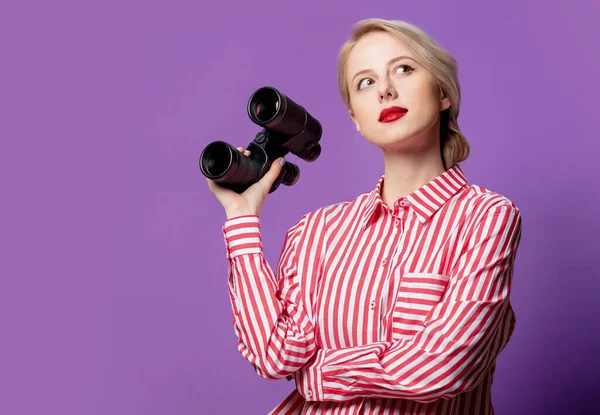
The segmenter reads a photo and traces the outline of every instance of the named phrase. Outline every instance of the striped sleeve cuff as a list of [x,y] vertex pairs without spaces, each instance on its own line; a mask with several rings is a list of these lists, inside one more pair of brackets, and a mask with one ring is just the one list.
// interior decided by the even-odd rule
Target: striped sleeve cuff
[[240,255],[249,254],[259,254],[263,252],[262,247],[262,242],[260,232],[260,223],[258,215],[246,215],[228,219],[225,223],[222,229],[224,237],[226,248],[227,259],[230,260]]

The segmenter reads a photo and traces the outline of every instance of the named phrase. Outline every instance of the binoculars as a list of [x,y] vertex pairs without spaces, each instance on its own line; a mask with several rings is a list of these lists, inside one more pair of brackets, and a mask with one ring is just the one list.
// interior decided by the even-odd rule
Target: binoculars
[[[251,153],[248,157],[232,145],[223,141],[214,141],[207,145],[202,152],[199,161],[200,169],[204,176],[240,194],[258,181],[268,172],[274,160],[286,155],[290,152],[303,160],[311,162],[317,159],[321,152],[320,140],[322,133],[322,125],[302,107],[273,87],[266,86],[254,91],[247,104],[247,112],[251,121],[263,128],[246,148]],[[281,183],[290,187],[298,181],[300,173],[298,166],[286,161],[278,177],[271,187],[269,193],[274,192]]]

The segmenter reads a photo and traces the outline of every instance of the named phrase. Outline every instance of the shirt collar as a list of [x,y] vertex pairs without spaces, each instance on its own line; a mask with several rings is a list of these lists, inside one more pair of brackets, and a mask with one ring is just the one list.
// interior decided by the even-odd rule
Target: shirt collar
[[[413,192],[406,196],[411,206],[421,223],[426,223],[441,207],[448,200],[467,184],[467,180],[460,166],[456,165]],[[381,197],[381,190],[385,176],[382,174],[374,190],[370,192],[367,198],[362,220],[362,228],[364,229],[375,215],[379,208],[384,208],[385,205]]]

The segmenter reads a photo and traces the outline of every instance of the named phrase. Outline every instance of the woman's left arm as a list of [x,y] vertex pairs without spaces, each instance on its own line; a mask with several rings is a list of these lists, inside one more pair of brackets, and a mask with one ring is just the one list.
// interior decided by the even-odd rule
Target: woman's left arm
[[521,217],[519,209],[511,203],[495,206],[489,209],[472,229],[457,264],[451,272],[448,290],[444,299],[432,309],[425,319],[423,329],[412,337],[393,342],[379,342],[357,347],[338,349],[319,349],[312,360],[297,374],[297,390],[309,401],[344,401],[360,397],[401,398],[427,402],[442,398],[447,399],[476,387],[507,343],[513,332],[516,320],[509,299],[514,262],[521,235]]

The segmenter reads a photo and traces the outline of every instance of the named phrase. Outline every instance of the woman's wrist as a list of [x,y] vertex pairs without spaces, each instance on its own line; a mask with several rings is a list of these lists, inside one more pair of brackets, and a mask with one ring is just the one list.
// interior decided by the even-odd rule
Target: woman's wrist
[[234,209],[236,210],[226,211],[226,216],[228,221],[229,220],[237,217],[246,216],[256,216],[256,213],[253,212],[249,209]]

